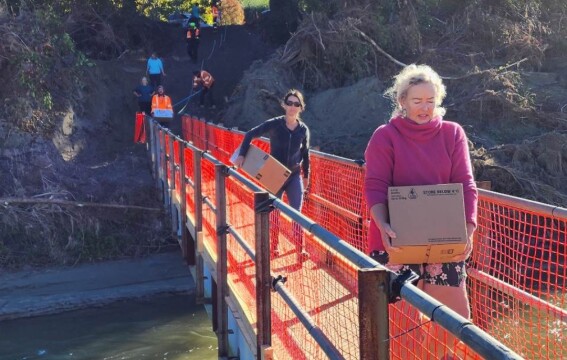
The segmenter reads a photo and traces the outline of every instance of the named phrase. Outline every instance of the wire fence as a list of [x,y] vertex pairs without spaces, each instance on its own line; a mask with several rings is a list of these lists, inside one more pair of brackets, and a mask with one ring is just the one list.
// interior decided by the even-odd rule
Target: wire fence
[[[476,234],[473,255],[468,266],[468,287],[474,323],[527,359],[567,359],[567,292],[566,288],[567,268],[566,258],[567,210],[479,190],[479,226]],[[319,326],[327,330],[346,358],[358,358],[358,324],[352,320],[356,306],[356,273],[340,259],[339,255],[299,229],[286,217],[274,212],[271,217],[272,238],[278,238],[282,248],[282,256],[272,264],[276,268],[291,270],[289,289],[313,317]],[[369,223],[369,216],[362,192],[364,165],[354,161],[319,152],[311,151],[311,187],[303,208],[304,214],[363,252],[367,252],[366,239]],[[447,334],[405,301],[390,306],[391,358],[436,359],[439,353],[454,353],[463,358],[481,358],[461,343],[447,343]],[[242,140],[243,133],[187,116],[183,116],[183,137],[211,154],[226,164]],[[294,358],[321,358],[320,350],[310,344],[301,326],[295,326],[293,315],[274,299],[274,321],[276,348]],[[242,190],[232,183],[233,201],[243,201]],[[305,263],[296,258],[302,245],[311,256]],[[265,151],[269,151],[269,143],[261,138],[253,142]],[[232,221],[250,225],[251,219],[245,220],[234,213]],[[247,259],[244,255],[234,264],[245,264]],[[241,277],[252,276],[240,269]]]

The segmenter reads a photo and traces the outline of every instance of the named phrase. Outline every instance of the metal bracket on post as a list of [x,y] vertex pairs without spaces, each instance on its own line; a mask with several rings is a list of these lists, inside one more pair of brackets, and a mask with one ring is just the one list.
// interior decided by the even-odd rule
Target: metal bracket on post
[[224,235],[229,233],[228,228],[229,230],[230,226],[229,224],[224,224],[224,225],[217,227],[216,231],[216,235],[221,236],[219,235]]
[[267,198],[254,204],[254,211],[257,213],[269,213],[275,209],[274,205],[273,204],[275,200],[275,198],[271,197],[267,197]]
[[272,277],[271,286],[272,291],[275,292],[277,291],[276,287],[278,283],[280,283],[285,284],[287,281],[287,277],[280,275],[279,275],[275,277]]
[[402,273],[398,275],[394,278],[390,280],[390,286],[389,303],[394,303],[401,300],[401,290],[403,286],[407,283],[417,282],[420,278],[418,274],[409,269],[407,269]]

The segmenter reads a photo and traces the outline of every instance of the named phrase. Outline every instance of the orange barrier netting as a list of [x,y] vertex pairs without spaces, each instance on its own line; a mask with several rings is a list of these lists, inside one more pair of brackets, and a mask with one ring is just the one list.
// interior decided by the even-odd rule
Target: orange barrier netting
[[[527,359],[558,359],[567,357],[567,294],[566,285],[567,271],[566,218],[558,219],[545,213],[507,205],[490,198],[489,193],[480,193],[478,226],[468,281],[473,320],[477,325]],[[357,317],[351,310],[356,298],[356,273],[347,267],[336,267],[329,259],[330,249],[318,250],[324,248],[319,241],[304,235],[305,245],[311,256],[304,266],[294,269],[294,247],[298,245],[296,232],[289,220],[278,214],[278,220],[272,215],[272,231],[277,228],[284,255],[273,263],[274,271],[291,267],[289,286],[293,294],[332,339],[333,329],[345,338],[353,340],[333,339],[346,357],[356,358],[358,329],[356,321],[347,317]],[[362,187],[364,167],[314,152],[311,156],[311,188],[302,212],[357,248],[367,252],[368,212],[363,200]],[[435,359],[434,353],[453,351],[464,358],[479,358],[461,344],[446,344],[444,332],[422,319],[415,309],[405,302],[400,302],[390,307],[391,352],[394,359],[412,358]],[[282,301],[274,294],[273,301],[274,345],[276,349],[295,358],[324,358],[305,331]],[[242,134],[186,116],[183,116],[184,139],[209,149],[224,164],[240,143]],[[348,289],[354,299],[346,299],[342,289]],[[269,151],[269,144],[255,140],[263,149]],[[330,293],[328,299],[320,298],[322,293]],[[418,329],[405,333],[409,329],[420,325]],[[213,143],[206,143],[208,135]],[[330,324],[329,329],[325,328],[327,320]]]
[[215,254],[217,253],[216,234],[216,215],[214,210],[210,206],[206,204],[208,202],[211,206],[216,206],[215,175],[215,168],[212,162],[203,158],[201,162],[202,191],[203,201],[202,210],[203,208],[203,220],[204,242],[213,252]]
[[[184,148],[184,158],[185,176],[194,184],[195,179],[194,176],[194,153],[192,149],[188,148]],[[193,187],[187,184],[185,188],[186,190],[186,209],[187,215],[190,219],[193,225],[195,223],[195,206],[194,197],[195,195]]]

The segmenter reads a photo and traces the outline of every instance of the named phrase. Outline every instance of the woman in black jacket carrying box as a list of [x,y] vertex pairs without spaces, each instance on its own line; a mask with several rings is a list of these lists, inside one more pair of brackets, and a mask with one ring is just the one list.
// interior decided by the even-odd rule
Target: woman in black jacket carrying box
[[[290,170],[291,174],[281,190],[275,195],[281,198],[284,192],[286,193],[290,206],[301,212],[304,192],[309,188],[309,143],[310,135],[308,127],[300,118],[300,114],[305,108],[304,97],[300,91],[291,88],[286,94],[281,105],[285,111],[285,115],[270,119],[255,127],[247,132],[240,147],[239,155],[234,163],[237,167],[241,167],[252,139],[266,135],[270,138],[270,154]],[[278,244],[278,239],[273,237],[272,250],[275,256],[279,255]],[[294,233],[296,230],[296,224],[294,224]],[[302,250],[303,256],[307,254]],[[303,169],[303,175],[300,174]]]

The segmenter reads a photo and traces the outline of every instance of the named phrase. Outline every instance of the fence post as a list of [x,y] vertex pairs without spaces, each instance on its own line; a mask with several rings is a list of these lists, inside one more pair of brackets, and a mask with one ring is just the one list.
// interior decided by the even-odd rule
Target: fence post
[[148,137],[147,147],[148,153],[149,151],[148,157],[149,157],[152,175],[155,179],[156,174],[155,173],[155,141],[153,124],[150,117],[148,115],[144,115],[144,119],[145,125],[148,130],[147,139]]
[[167,144],[168,134],[163,130],[161,130],[163,137],[163,146],[161,160],[163,179],[163,199],[168,215],[171,210],[169,206],[170,202],[169,193],[168,168],[168,157],[166,148]]
[[187,225],[187,214],[186,191],[186,179],[185,156],[185,142],[180,142],[180,201],[180,217],[181,221],[180,225],[181,229],[181,244],[183,257],[188,265],[192,266],[196,264],[195,259],[195,239],[190,240],[189,232]]
[[193,153],[194,179],[194,200],[195,212],[194,216],[195,222],[195,239],[196,244],[195,248],[196,266],[196,302],[199,304],[205,304],[204,289],[204,264],[202,254],[203,250],[202,219],[203,197],[202,192],[202,152],[194,150]]
[[389,274],[387,270],[372,268],[358,269],[358,291],[359,299],[358,303],[359,317],[359,330],[360,354],[359,358],[363,360],[376,359],[384,360],[390,358],[389,329]]
[[162,131],[155,123],[154,126],[156,138],[155,153],[156,158],[155,161],[155,173],[156,187],[158,190],[159,201],[163,201],[163,185],[161,176],[162,164],[162,149],[161,145],[162,139]]
[[262,354],[267,348],[271,346],[271,284],[270,261],[270,246],[269,217],[270,209],[269,205],[270,197],[267,192],[254,192],[254,199],[255,219],[254,223],[255,227],[256,282],[257,344],[257,358],[260,359]]
[[209,127],[206,119],[202,117],[202,121],[204,125],[204,150],[206,151],[210,150],[209,147],[209,139],[208,135],[209,131]]
[[169,202],[171,220],[172,230],[176,237],[179,230],[179,226],[178,215],[175,210],[176,210],[175,202],[173,201],[175,196],[176,186],[175,178],[176,170],[174,151],[175,149],[175,140],[172,134],[168,145],[169,149],[169,174],[168,174],[171,181],[171,185],[169,187],[169,194],[170,204]]
[[225,165],[221,164],[215,164],[215,192],[216,222],[217,258],[216,270],[217,280],[217,290],[216,295],[218,316],[217,314],[218,357],[224,357],[228,356],[228,307],[225,299],[228,295],[227,274],[227,234],[226,211]]

